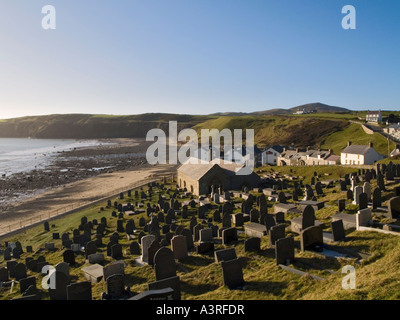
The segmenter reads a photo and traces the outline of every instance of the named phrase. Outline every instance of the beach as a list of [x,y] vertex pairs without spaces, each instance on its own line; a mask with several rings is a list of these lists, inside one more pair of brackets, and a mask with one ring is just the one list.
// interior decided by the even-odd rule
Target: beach
[[85,147],[61,153],[56,161],[48,167],[41,170],[34,170],[30,172],[20,173],[1,179],[1,189],[0,222],[2,227],[31,219],[33,221],[41,216],[44,218],[47,214],[56,214],[97,200],[120,192],[147,180],[170,175],[175,172],[177,166],[152,166],[147,163],[145,155],[149,143],[142,139],[109,139],[107,144],[91,147]]

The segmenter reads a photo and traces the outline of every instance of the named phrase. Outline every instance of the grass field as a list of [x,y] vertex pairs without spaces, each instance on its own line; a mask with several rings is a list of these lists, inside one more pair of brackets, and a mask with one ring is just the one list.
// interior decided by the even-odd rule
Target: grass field
[[389,155],[388,154],[388,148],[391,152],[395,147],[395,143],[389,140],[389,149],[388,146],[388,140],[384,137],[378,133],[370,135],[365,132],[359,124],[352,123],[351,125],[343,130],[333,133],[324,141],[321,147],[324,149],[333,149],[335,154],[340,155],[341,151],[347,146],[347,142],[350,141],[355,145],[368,145],[371,141],[374,147],[377,152],[385,156]]
[[[290,266],[321,277],[326,281],[317,281],[308,276],[301,277],[283,270],[276,265],[274,257],[274,249],[269,248],[268,236],[261,239],[261,252],[245,252],[243,227],[239,227],[239,240],[227,246],[216,243],[215,250],[234,246],[237,254],[243,264],[245,286],[244,290],[230,290],[223,285],[221,266],[214,262],[213,254],[199,255],[192,252],[188,258],[177,265],[177,272],[181,280],[182,299],[208,300],[268,300],[301,299],[400,299],[400,249],[397,236],[368,232],[347,231],[348,240],[337,245],[370,254],[370,258],[357,265],[354,260],[345,258],[334,259],[310,252],[299,252],[299,236],[291,232],[287,222],[286,235],[295,237],[296,247],[296,261]],[[104,245],[116,228],[117,218],[112,217],[113,208],[107,208],[104,202],[90,208],[53,221],[49,224],[54,226],[49,233],[44,230],[42,225],[26,230],[3,241],[20,241],[24,249],[26,245],[32,245],[35,253],[31,254],[24,253],[17,262],[23,262],[26,257],[43,255],[50,264],[55,265],[62,261],[61,240],[52,240],[52,233],[72,232],[80,223],[81,217],[86,216],[89,221],[103,217],[107,218],[106,234],[103,240]],[[125,266],[125,285],[130,287],[132,292],[138,293],[147,290],[147,283],[155,280],[154,269],[147,265],[139,268],[134,261],[137,256],[131,255],[128,249],[132,240],[128,241],[124,233],[120,233],[119,243],[123,246]],[[267,167],[259,169],[261,175],[273,171],[300,177],[307,184],[316,170],[320,180],[331,179],[335,180],[356,169],[328,166],[330,167]],[[329,232],[331,216],[337,212],[336,200],[346,197],[339,187],[324,188],[325,195],[318,199],[326,202],[327,206],[316,213],[317,219],[325,223],[325,230]],[[355,290],[344,290],[341,285],[343,277],[341,270],[346,265],[352,265],[356,268],[357,286]],[[76,255],[77,264],[70,268],[72,282],[85,281],[80,268],[88,265],[85,261],[84,254]],[[10,299],[20,296],[18,283],[10,294],[10,288],[0,288],[0,299]],[[106,284],[102,281],[92,285],[94,299],[99,300]],[[384,205],[393,194],[392,188],[399,183],[388,186],[388,190],[382,194]],[[49,253],[42,249],[47,242],[55,242],[58,250]],[[137,228],[136,235],[144,229],[137,224],[140,217],[150,220],[145,213],[133,217]],[[153,188],[154,193],[150,203],[155,204],[158,199],[157,191],[161,192],[169,199],[167,192]],[[41,289],[42,276],[28,270],[28,276],[32,275],[37,277],[37,287]],[[134,197],[122,199],[110,199],[122,203],[139,201]],[[177,223],[187,227],[191,219],[182,219],[178,216]],[[348,214],[356,212],[357,206],[347,205]],[[287,221],[298,215],[289,214],[284,217]],[[376,221],[386,222],[382,217],[373,215]],[[196,209],[189,209],[189,218],[196,213]],[[207,214],[209,218],[216,208],[215,204]],[[166,186],[173,191],[177,187],[172,183]],[[97,251],[105,253],[107,247],[101,246]],[[48,293],[42,289],[44,299],[49,299]],[[5,266],[4,257],[0,257],[0,265]],[[240,203],[243,199],[235,198],[234,202]],[[376,182],[372,180],[372,187],[376,187]],[[189,200],[182,196],[179,201]],[[107,257],[105,261],[110,262],[111,258]],[[274,204],[268,201],[270,208]],[[125,225],[128,218],[124,218]]]

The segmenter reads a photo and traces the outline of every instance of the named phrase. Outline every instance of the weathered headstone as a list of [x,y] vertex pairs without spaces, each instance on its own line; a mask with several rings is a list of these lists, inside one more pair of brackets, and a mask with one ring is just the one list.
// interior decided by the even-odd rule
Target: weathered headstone
[[67,286],[67,300],[92,300],[92,289],[91,282],[87,281],[83,281],[85,282],[74,283]]
[[301,231],[300,236],[301,251],[304,251],[310,249],[316,251],[321,251],[321,250],[323,243],[323,234],[322,227],[318,225],[319,226],[312,226],[305,229]]
[[165,279],[176,276],[176,267],[175,260],[173,252],[169,249],[165,247],[161,247],[156,253],[154,257],[154,266],[156,281],[157,281]]
[[281,264],[283,265],[287,265],[294,261],[295,255],[294,239],[293,237],[290,237],[286,238],[281,238],[275,241],[275,253],[276,263],[277,265]]
[[269,246],[271,247],[275,246],[275,244],[277,240],[285,237],[285,224],[281,224],[271,227],[268,234],[269,236]]
[[227,286],[230,290],[236,289],[243,286],[244,284],[242,265],[240,259],[234,259],[236,260],[222,261],[221,264],[223,276],[223,280],[224,286]]

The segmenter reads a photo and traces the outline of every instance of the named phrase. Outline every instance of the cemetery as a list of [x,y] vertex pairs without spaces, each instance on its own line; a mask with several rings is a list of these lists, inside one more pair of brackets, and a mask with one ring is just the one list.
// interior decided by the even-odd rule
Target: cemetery
[[[218,300],[367,299],[400,299],[400,164],[377,164],[369,169],[333,166],[305,167],[264,167],[255,169],[261,180],[257,189],[223,190],[210,186],[211,194],[196,196],[184,187],[180,186],[176,177],[160,177],[160,180],[126,192],[78,212],[42,223],[0,240],[0,300]],[[345,266],[355,267],[357,285],[353,291],[342,288],[343,270]]]

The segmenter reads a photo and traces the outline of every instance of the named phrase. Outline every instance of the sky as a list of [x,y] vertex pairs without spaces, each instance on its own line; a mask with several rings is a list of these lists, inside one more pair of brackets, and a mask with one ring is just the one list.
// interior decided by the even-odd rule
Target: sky
[[[137,114],[151,112],[191,114],[208,114],[218,112],[250,112],[278,108],[289,108],[308,103],[319,102],[356,110],[378,109],[387,110],[400,110],[400,40],[399,0],[186,0],[67,0],[0,0],[0,119],[31,115],[70,113],[115,114]],[[356,8],[356,30],[342,29],[342,7],[351,4]],[[42,7],[51,4],[56,10],[56,30],[42,29]]]

